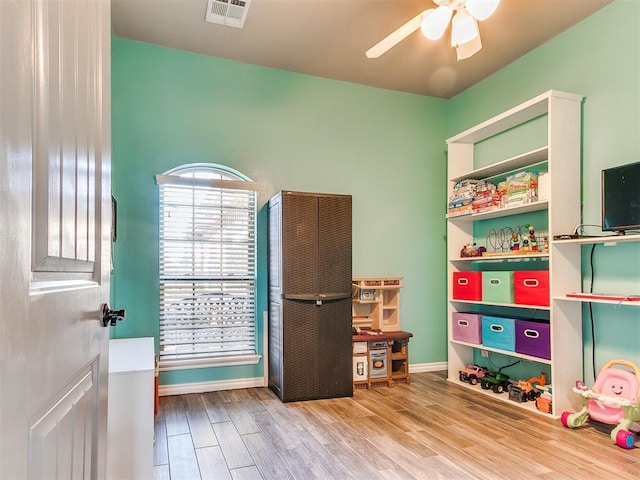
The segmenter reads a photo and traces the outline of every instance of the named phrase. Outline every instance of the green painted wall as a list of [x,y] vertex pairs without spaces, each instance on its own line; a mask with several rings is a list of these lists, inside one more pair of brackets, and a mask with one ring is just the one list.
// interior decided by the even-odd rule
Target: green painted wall
[[[611,166],[640,161],[640,8],[640,2],[633,0],[617,0],[572,28],[504,68],[484,81],[449,100],[447,116],[447,135],[452,135],[552,88],[581,94],[586,97],[583,108],[582,182],[583,224],[600,225],[600,170]],[[638,342],[640,336],[640,309],[636,307],[595,305],[593,309],[596,372],[610,359],[626,358],[640,365]],[[640,244],[619,244],[615,246],[597,246],[594,253],[594,291],[640,293]],[[583,315],[585,379],[592,378],[592,333],[589,310],[585,305]],[[590,272],[589,259],[591,247],[583,247],[584,283],[588,285]],[[601,231],[597,226],[587,231],[597,235]]]
[[[353,194],[354,275],[404,275],[401,303],[402,327],[414,333],[410,348],[412,364],[446,361],[446,287],[444,206],[445,202],[446,138],[547,90],[556,88],[585,95],[583,122],[583,223],[600,223],[599,171],[606,167],[640,160],[640,1],[618,0],[475,86],[448,101],[361,86],[259,67],[113,38],[112,50],[113,168],[113,191],[118,200],[118,239],[115,245],[112,304],[128,311],[127,320],[112,330],[112,337],[157,336],[157,190],[152,175],[188,162],[212,162],[229,166],[261,183],[260,205],[280,189]],[[640,312],[638,308],[598,306],[594,308],[597,369],[608,359],[626,357],[639,364]],[[640,293],[640,245],[621,245],[595,248],[596,287]],[[236,367],[168,372],[161,375],[161,384],[222,380],[262,376],[262,364],[255,367]],[[259,214],[259,312],[266,310],[266,212]],[[589,378],[592,340],[588,312],[584,309],[585,378]],[[589,251],[585,246],[584,261],[587,268]]]
[[[118,237],[114,247],[114,270],[112,285],[112,305],[127,309],[127,319],[112,329],[112,337],[157,336],[158,328],[158,199],[153,176],[184,163],[211,162],[234,168],[263,185],[259,195],[261,206],[280,189],[350,194],[353,198],[353,275],[401,275],[405,277],[401,298],[402,327],[413,333],[410,363],[444,362],[446,355],[446,295],[444,250],[445,146],[445,100],[367,87],[260,67],[113,38],[112,64],[113,192],[118,202]],[[262,376],[263,364],[252,367],[229,367],[162,372],[161,384],[211,381]],[[266,211],[261,209],[258,221],[258,312],[267,310]]]

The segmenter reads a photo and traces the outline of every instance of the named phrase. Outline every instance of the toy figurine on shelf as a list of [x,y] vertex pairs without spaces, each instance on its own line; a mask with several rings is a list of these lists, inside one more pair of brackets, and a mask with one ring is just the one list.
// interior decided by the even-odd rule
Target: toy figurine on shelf
[[[548,241],[547,234],[543,232],[536,233],[534,226],[529,224],[525,224],[514,227],[504,227],[499,229],[491,228],[487,235],[487,245],[492,251],[484,254],[486,256],[497,256],[501,254],[508,255],[529,255],[541,253],[548,253]],[[470,256],[462,254],[462,256]]]
[[537,241],[534,228],[531,224],[527,226],[529,232],[529,236],[531,249],[533,251],[538,251],[537,245]]
[[485,251],[486,253],[486,248],[481,246],[482,247],[477,247],[475,242],[472,247],[468,244],[465,244],[460,253],[460,258],[478,257],[482,256]]
[[519,234],[515,233],[512,235],[512,240],[510,249],[514,251],[518,251],[520,248]]

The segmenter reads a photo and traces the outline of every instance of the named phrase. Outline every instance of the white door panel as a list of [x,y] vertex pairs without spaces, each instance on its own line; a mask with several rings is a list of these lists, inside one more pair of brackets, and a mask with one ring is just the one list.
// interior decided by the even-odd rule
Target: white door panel
[[80,377],[64,389],[61,397],[32,424],[29,434],[29,478],[49,479],[60,478],[91,478],[91,453],[94,442],[91,433],[95,430],[94,425],[95,419],[93,405],[96,401],[95,397],[97,392],[94,379],[97,374],[96,364],[92,364]]
[[108,329],[101,326],[101,308],[109,296],[111,196],[110,191],[110,8],[109,0],[0,0],[0,247],[0,479],[105,478],[108,359]]
[[93,272],[96,248],[95,223],[95,188],[97,179],[95,133],[101,127],[100,114],[100,83],[96,81],[101,73],[96,42],[90,32],[100,31],[100,18],[95,11],[95,2],[79,0],[75,2],[63,1],[38,2],[34,5],[35,31],[35,62],[36,68],[34,98],[35,119],[34,132],[34,167],[35,215],[34,272],[61,271]]

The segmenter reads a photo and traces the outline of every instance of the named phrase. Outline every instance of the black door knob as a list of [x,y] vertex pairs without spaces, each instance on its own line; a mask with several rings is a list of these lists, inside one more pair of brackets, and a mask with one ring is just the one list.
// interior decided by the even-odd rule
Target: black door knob
[[110,309],[108,304],[104,303],[102,309],[102,323],[104,327],[115,326],[117,322],[125,319],[126,313],[125,309],[118,310],[114,310]]

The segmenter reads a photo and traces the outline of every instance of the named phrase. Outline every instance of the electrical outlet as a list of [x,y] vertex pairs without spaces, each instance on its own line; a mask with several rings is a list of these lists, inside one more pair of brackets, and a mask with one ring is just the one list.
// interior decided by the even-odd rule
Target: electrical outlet
[[482,357],[487,358],[489,357],[489,352],[486,350],[481,350],[481,353]]

